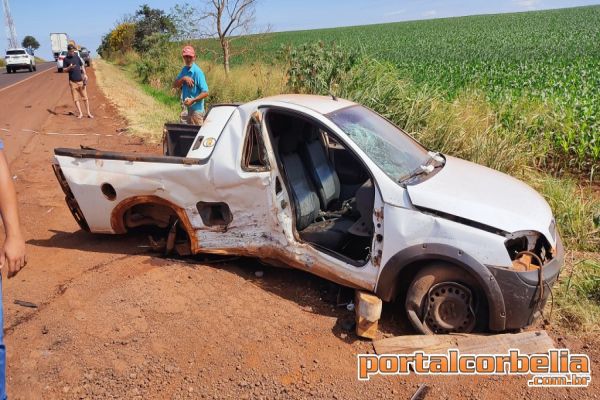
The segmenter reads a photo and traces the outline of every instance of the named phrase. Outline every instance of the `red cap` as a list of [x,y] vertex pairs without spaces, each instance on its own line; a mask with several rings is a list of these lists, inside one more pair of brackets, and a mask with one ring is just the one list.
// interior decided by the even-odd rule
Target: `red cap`
[[188,45],[183,48],[182,55],[184,56],[188,56],[195,57],[195,51],[193,47]]

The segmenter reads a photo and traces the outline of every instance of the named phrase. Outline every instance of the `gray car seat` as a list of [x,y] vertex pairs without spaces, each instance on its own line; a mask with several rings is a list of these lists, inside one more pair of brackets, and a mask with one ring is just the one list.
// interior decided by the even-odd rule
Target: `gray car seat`
[[321,138],[321,131],[316,127],[306,122],[303,131],[305,140],[302,144],[302,154],[306,163],[308,172],[316,188],[322,210],[327,211],[332,203],[340,199],[340,182],[337,174],[329,158]]
[[296,227],[302,240],[336,251],[340,249],[344,243],[349,228],[354,224],[354,220],[343,217],[319,221],[315,221],[320,214],[321,209],[319,198],[313,184],[310,180],[306,168],[299,155],[300,146],[303,139],[301,133],[302,125],[295,125],[280,136],[278,146],[278,151],[281,163],[284,169],[291,192],[291,201],[293,201],[296,214]]

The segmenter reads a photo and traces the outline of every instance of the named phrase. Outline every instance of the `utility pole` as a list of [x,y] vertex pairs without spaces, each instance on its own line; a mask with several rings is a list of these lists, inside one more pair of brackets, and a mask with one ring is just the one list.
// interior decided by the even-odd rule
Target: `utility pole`
[[3,4],[5,19],[5,24],[6,32],[8,43],[8,48],[15,48],[20,47],[17,38],[16,29],[10,11],[8,0],[3,0]]

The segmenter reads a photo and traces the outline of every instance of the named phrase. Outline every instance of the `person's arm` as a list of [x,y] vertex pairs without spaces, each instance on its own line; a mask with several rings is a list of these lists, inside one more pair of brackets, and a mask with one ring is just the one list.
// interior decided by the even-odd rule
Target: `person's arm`
[[182,70],[177,77],[173,84],[173,88],[179,89],[184,85],[182,84],[186,84],[190,87],[194,87],[194,82],[192,78],[188,76],[184,76],[183,70]]
[[197,80],[196,84],[199,86],[201,91],[199,95],[194,98],[190,98],[184,101],[185,106],[191,106],[191,105],[208,97],[209,95],[209,91],[205,76],[202,72],[198,77]]
[[25,243],[21,232],[17,207],[17,200],[16,193],[13,181],[10,175],[8,164],[3,151],[0,149],[0,216],[3,222],[6,236],[3,246],[0,250],[0,270],[6,265],[8,269],[7,275],[9,278],[17,274],[26,264],[25,255]]
[[84,81],[87,81],[87,75],[85,67],[85,64],[81,58],[80,59],[80,66],[82,74],[82,77]]

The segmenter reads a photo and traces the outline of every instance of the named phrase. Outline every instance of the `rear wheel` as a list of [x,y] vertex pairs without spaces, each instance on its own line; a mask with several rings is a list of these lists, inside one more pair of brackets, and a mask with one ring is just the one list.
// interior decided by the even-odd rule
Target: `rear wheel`
[[29,71],[29,72],[33,72],[33,66],[30,62],[29,69],[28,67]]
[[408,289],[405,304],[409,320],[415,329],[423,334],[467,333],[477,330],[485,330],[487,323],[487,304],[485,296],[474,278],[464,270],[452,264],[439,262],[422,267],[418,272]]
[[37,71],[37,69],[36,65],[33,65],[33,71]]

